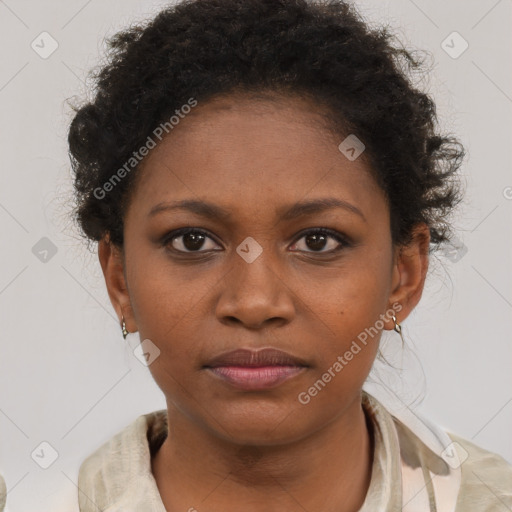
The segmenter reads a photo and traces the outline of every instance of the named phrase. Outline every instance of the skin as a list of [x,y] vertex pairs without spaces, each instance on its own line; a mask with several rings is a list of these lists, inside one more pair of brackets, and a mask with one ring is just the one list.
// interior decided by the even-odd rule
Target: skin
[[[362,505],[371,479],[372,434],[361,405],[361,389],[376,356],[380,332],[306,405],[299,402],[298,393],[308,390],[366,328],[370,327],[397,302],[402,306],[396,320],[401,323],[420,300],[428,267],[429,228],[418,223],[414,240],[406,247],[392,245],[389,210],[385,195],[373,179],[364,155],[351,162],[337,148],[342,139],[323,127],[318,106],[291,96],[278,101],[230,96],[199,104],[143,161],[142,171],[125,216],[123,251],[108,242],[108,237],[99,242],[99,256],[110,298],[119,318],[124,315],[128,332],[139,332],[141,340],[149,339],[160,349],[160,355],[148,368],[166,397],[170,434],[152,461],[152,470],[167,511],[248,511],[356,511]],[[308,361],[308,369],[277,387],[266,391],[239,391],[201,367],[219,353],[242,347],[252,348],[275,347]],[[186,199],[209,201],[230,211],[231,220],[214,220],[183,210],[164,211],[148,218],[149,211],[159,203]],[[348,209],[336,208],[285,220],[276,213],[301,201],[331,197],[341,199],[361,210],[363,217]],[[208,233],[202,246],[188,254],[183,235],[164,245],[160,241],[167,233],[182,227],[199,228]],[[306,229],[327,227],[346,235],[352,244],[346,245],[327,235],[323,248],[308,241]],[[249,235],[262,247],[262,253],[249,264],[235,250]],[[395,324],[387,316],[383,329],[391,330]]]

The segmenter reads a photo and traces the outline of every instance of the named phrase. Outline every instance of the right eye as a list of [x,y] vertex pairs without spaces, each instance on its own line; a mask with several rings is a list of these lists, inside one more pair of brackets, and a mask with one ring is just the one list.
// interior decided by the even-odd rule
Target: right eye
[[201,253],[216,250],[210,247],[206,250],[200,251],[199,249],[203,248],[206,239],[214,241],[205,231],[193,228],[180,228],[182,229],[175,230],[165,235],[162,241],[162,244],[167,247],[170,245],[170,250],[182,253]]

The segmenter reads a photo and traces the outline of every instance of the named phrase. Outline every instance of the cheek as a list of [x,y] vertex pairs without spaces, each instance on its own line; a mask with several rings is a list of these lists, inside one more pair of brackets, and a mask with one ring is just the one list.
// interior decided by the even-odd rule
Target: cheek
[[[322,282],[322,288],[305,285],[302,299],[309,306],[304,309],[304,314],[309,317],[309,322],[316,325],[312,332],[312,337],[316,340],[315,351],[317,366],[311,379],[312,383],[322,378],[333,393],[341,393],[345,389],[353,389],[363,384],[370,370],[378,350],[379,342],[384,325],[381,316],[386,312],[387,302],[387,278],[382,271],[384,265],[366,260],[344,268],[339,272],[337,277]],[[326,393],[320,393],[325,397]]]
[[191,270],[170,264],[160,253],[146,251],[146,253],[140,253],[127,269],[127,275],[130,288],[130,298],[140,335],[149,338],[153,338],[161,343],[171,336],[174,330],[180,328],[184,320],[189,322],[188,316],[194,316],[196,308],[200,306],[202,296],[208,288],[208,283],[204,283],[204,291],[198,290],[194,279],[189,278]]
[[[201,309],[202,305],[200,293],[185,283],[181,283],[172,274],[159,271],[151,272],[150,266],[145,266],[143,274],[132,276],[130,295],[139,335],[141,341],[148,339],[159,348],[159,356],[149,365],[149,369],[158,386],[169,396],[178,392],[180,386],[190,386],[187,381],[194,358],[194,351],[199,349],[200,336],[194,326],[198,325],[198,317],[202,315]],[[191,347],[191,340],[194,340],[194,347]]]
[[325,420],[339,413],[344,404],[350,403],[360,391],[370,372],[378,350],[383,325],[380,316],[383,312],[381,308],[382,302],[374,287],[357,287],[357,293],[343,293],[338,290],[331,297],[331,301],[324,296],[324,302],[321,306],[322,314],[318,315],[314,353],[317,363],[301,384],[295,399],[305,407],[309,408],[318,421]]
[[310,317],[311,322],[317,319],[319,333],[323,333],[328,344],[333,346],[337,344],[342,348],[364,330],[373,326],[387,307],[390,274],[383,271],[384,265],[377,261],[365,260],[361,257],[352,264],[347,264],[319,280],[317,276],[308,280],[302,279],[301,298],[299,302],[306,305],[302,314]]

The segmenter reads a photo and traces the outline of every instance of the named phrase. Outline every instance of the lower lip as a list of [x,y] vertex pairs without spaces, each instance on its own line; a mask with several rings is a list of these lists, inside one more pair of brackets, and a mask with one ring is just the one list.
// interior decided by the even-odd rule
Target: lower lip
[[230,366],[223,366],[219,367],[207,368],[213,373],[238,388],[248,390],[268,389],[274,387],[295,376],[302,371],[305,367],[293,366],[272,366],[252,367]]

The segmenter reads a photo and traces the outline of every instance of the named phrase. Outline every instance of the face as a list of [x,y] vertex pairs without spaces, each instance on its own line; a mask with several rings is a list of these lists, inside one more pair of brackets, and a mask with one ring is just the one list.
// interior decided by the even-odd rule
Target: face
[[[401,322],[419,299],[426,270],[425,258],[413,249],[409,261],[399,259],[391,241],[389,208],[384,195],[372,177],[362,156],[351,162],[338,148],[339,140],[322,127],[313,106],[297,98],[274,102],[230,97],[199,105],[147,156],[125,217],[123,258],[101,246],[100,257],[113,305],[124,314],[129,332],[138,330],[141,341],[149,339],[161,352],[148,368],[167,399],[169,412],[222,438],[241,443],[273,444],[300,439],[342,416],[357,399],[376,355],[382,330],[393,328],[392,311]],[[266,389],[243,389],[204,367],[217,355],[240,348],[275,348],[303,361],[303,367],[278,384]],[[177,206],[180,201],[193,201],[210,205],[210,210],[195,203],[195,207]],[[399,300],[401,311],[390,309]]]

